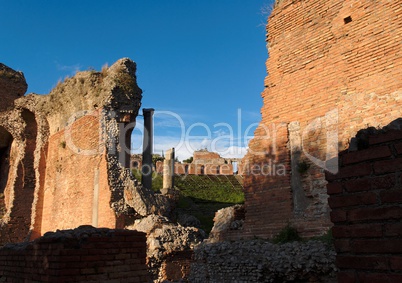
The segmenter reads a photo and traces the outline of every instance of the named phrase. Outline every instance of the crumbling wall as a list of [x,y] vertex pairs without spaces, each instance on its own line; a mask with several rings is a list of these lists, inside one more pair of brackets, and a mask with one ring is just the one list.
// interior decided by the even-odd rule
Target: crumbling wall
[[215,214],[214,219],[214,225],[209,235],[208,242],[213,243],[225,240],[241,240],[242,236],[241,231],[243,228],[244,219],[245,215],[245,210],[244,205],[235,205],[230,207],[219,209]]
[[140,185],[134,178],[129,170],[130,138],[141,103],[141,91],[136,82],[136,64],[127,57],[118,61],[109,68],[104,67],[101,72],[91,71],[80,72],[60,83],[47,95],[30,94],[19,98],[26,90],[26,84],[22,74],[0,65],[1,98],[8,104],[2,104],[0,111],[0,199],[0,209],[2,216],[0,234],[0,243],[15,242],[36,238],[48,231],[73,228],[82,225],[102,226],[112,228],[123,227],[134,218],[146,216],[152,213],[161,214],[169,210],[168,197],[154,194]]
[[5,282],[122,282],[150,282],[145,262],[146,250],[146,238],[144,233],[133,231],[102,229],[98,229],[88,226],[82,226],[76,229],[60,231],[53,233],[48,233],[44,236],[32,242],[21,244],[10,244],[0,249],[0,281]]
[[18,72],[8,67],[1,63],[0,64],[0,98],[1,96],[0,112],[13,108],[13,104],[14,100],[24,95],[26,91],[28,86],[25,80],[25,78],[22,72]]
[[333,233],[337,255],[337,265],[340,270],[338,282],[402,282],[402,222],[402,185],[401,181],[402,165],[402,121],[398,119],[382,130],[377,130],[373,128],[359,131],[349,148],[339,154],[340,162],[340,171],[335,175],[328,173],[326,177],[328,184],[329,204],[332,210],[331,219],[334,224]]
[[255,137],[250,143],[244,166],[247,176],[244,181],[245,191],[246,218],[244,226],[244,236],[272,237],[290,222],[305,237],[322,234],[331,226],[325,184],[324,170],[337,171],[336,160],[332,160],[340,150],[346,148],[350,139],[360,129],[366,126],[383,126],[401,115],[402,91],[402,56],[400,40],[402,33],[401,2],[384,0],[372,1],[340,0],[284,0],[277,2],[268,21],[267,32],[267,45],[269,56],[266,65],[269,74],[264,81],[262,120],[255,132]]
[[171,222],[168,218],[155,215],[151,215],[135,221],[133,225],[127,227],[127,229],[140,231],[147,233],[147,263],[149,272],[152,276],[153,282],[165,282],[165,280],[170,280],[179,281],[181,278],[187,280],[190,272],[190,262],[194,247],[200,244],[206,236],[202,230],[194,227],[184,227],[178,224]]
[[31,225],[31,219],[35,188],[38,182],[36,171],[36,166],[39,160],[36,156],[40,149],[41,145],[37,143],[37,139],[41,137],[39,129],[42,125],[41,120],[37,118],[35,112],[32,108],[32,104],[29,97],[24,105],[19,105],[18,101],[25,98],[16,99],[25,93],[27,86],[23,74],[15,71],[1,64],[0,67],[0,85],[1,89],[0,93],[2,101],[0,112],[0,130],[1,134],[0,141],[0,157],[1,171],[0,175],[1,193],[0,197],[4,206],[1,208],[2,212],[2,218],[0,224],[0,242],[5,241],[22,241],[27,238]]

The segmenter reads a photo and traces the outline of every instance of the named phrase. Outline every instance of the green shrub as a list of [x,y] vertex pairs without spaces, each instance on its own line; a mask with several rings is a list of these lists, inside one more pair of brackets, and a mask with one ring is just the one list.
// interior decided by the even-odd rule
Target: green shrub
[[289,223],[286,227],[281,230],[279,234],[275,236],[272,240],[273,243],[279,244],[284,243],[297,241],[301,241],[301,238],[298,233],[296,228],[292,227]]

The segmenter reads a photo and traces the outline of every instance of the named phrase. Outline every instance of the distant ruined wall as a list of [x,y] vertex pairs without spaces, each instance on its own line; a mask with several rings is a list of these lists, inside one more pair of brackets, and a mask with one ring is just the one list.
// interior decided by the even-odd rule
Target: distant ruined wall
[[[193,152],[193,160],[191,163],[183,162],[175,162],[174,165],[175,166],[174,170],[175,174],[182,175],[225,175],[242,174],[242,168],[241,159],[233,158],[222,158],[219,154],[214,152],[210,152],[206,150],[201,150]],[[138,154],[131,155],[130,166],[131,169],[141,171],[142,165],[142,155]],[[163,174],[164,168],[163,170],[164,165],[163,161],[157,161],[154,169],[158,174]],[[237,162],[237,171],[239,172],[234,172],[234,167],[232,162]]]
[[0,244],[23,241],[36,238],[48,231],[74,228],[81,225],[92,225],[96,227],[123,228],[129,219],[146,216],[151,213],[162,214],[167,210],[168,200],[166,196],[156,195],[142,187],[134,178],[130,172],[130,138],[141,103],[142,93],[136,82],[136,64],[127,57],[118,61],[109,68],[103,68],[101,72],[91,71],[80,72],[56,86],[49,95],[39,95],[31,94],[24,96],[27,86],[22,73],[0,64],[0,98],[2,102],[0,109],[0,217]]
[[255,138],[249,143],[249,150],[244,160],[247,175],[244,182],[246,213],[243,236],[270,238],[289,223],[297,227],[302,236],[320,235],[332,226],[329,216],[324,170],[337,171],[336,153],[348,146],[350,139],[360,129],[367,126],[383,126],[402,115],[402,47],[401,43],[402,29],[402,1],[377,0],[373,1],[341,0],[284,0],[277,3],[269,19],[267,29],[267,45],[269,57],[266,63],[268,74],[264,82],[262,120],[255,132]]

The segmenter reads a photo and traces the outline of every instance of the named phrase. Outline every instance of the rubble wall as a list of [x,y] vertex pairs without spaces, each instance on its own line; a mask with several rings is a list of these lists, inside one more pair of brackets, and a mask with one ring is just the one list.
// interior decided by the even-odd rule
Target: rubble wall
[[74,230],[67,230],[50,233],[32,242],[21,244],[11,244],[0,249],[0,281],[5,282],[130,282],[150,282],[146,266],[146,237],[144,233],[134,231],[101,229],[95,229],[91,227],[80,227]]
[[338,174],[334,175],[328,173],[326,178],[329,182],[327,186],[329,196],[329,204],[332,210],[331,219],[334,224],[333,233],[337,255],[337,266],[340,270],[337,282],[402,282],[402,205],[402,138],[401,121],[399,120],[396,127],[391,126],[382,130],[369,129],[359,132],[356,140],[349,149],[340,153],[340,170]]
[[196,283],[218,283],[241,282],[247,283],[260,282],[322,282],[331,283],[336,282],[335,252],[333,248],[321,242],[316,241],[287,243],[280,245],[273,244],[269,242],[261,240],[252,240],[246,241],[242,240],[240,241],[223,242],[210,244],[205,242],[195,248],[193,260],[190,270],[189,282]]
[[264,82],[262,120],[255,132],[255,138],[249,143],[249,150],[243,162],[247,176],[244,181],[246,213],[244,236],[270,238],[281,230],[288,222],[297,227],[302,236],[308,237],[324,233],[330,226],[324,169],[337,171],[337,164],[329,162],[341,150],[347,147],[351,137],[360,129],[367,126],[380,127],[401,116],[402,90],[402,46],[399,41],[402,34],[401,1],[378,0],[374,1],[340,0],[283,0],[277,2],[268,21],[267,30],[267,45],[269,57],[266,63],[268,74]]

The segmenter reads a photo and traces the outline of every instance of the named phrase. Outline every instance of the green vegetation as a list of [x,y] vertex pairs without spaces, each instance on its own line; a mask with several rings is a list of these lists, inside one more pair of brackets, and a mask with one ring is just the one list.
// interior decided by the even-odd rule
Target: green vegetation
[[288,243],[286,242],[300,241],[302,240],[300,236],[298,234],[297,229],[288,224],[286,227],[281,230],[279,234],[275,236],[272,240],[273,243],[277,244]]
[[157,154],[153,154],[152,157],[152,161],[155,167],[157,165],[155,164],[159,161],[162,161],[163,162],[165,158]]
[[[152,189],[153,191],[158,192],[160,191],[163,185],[163,177],[155,172],[153,172]],[[132,172],[134,176],[137,180],[141,181],[142,177],[141,172],[139,169],[133,169]]]
[[[230,175],[226,176],[200,175],[184,175],[182,176],[175,176],[174,181],[175,186],[180,192],[180,197],[177,206],[176,213],[183,213],[191,215],[197,218],[202,223],[200,228],[209,233],[213,226],[213,219],[217,210],[237,204],[244,203],[244,194],[242,188],[242,180],[240,176]],[[156,193],[162,188],[163,182],[163,176],[154,172],[153,177],[152,188]],[[136,179],[141,180],[141,173],[137,168],[133,172]]]
[[177,209],[180,213],[184,213],[192,215],[201,221],[201,228],[208,233],[210,232],[213,226],[213,219],[217,210],[237,204],[244,203],[244,196],[241,177],[232,175],[225,176],[203,175],[189,175],[185,176],[176,176],[174,180],[175,187],[177,187],[180,191],[180,197]]
[[297,241],[302,241],[304,242],[312,240],[320,241],[330,246],[332,246],[334,241],[332,234],[332,229],[329,229],[326,233],[321,236],[314,237],[306,239],[302,239],[299,235],[296,228],[292,227],[289,223],[286,227],[281,230],[279,234],[275,236],[272,240],[272,242],[276,244],[280,244]]
[[188,175],[186,176],[176,176],[174,180],[175,186],[181,191],[182,195],[188,197],[202,201],[226,203],[236,204],[244,202],[244,194],[242,190],[242,186],[241,181],[238,176],[230,175],[226,176],[222,175]]
[[185,163],[192,163],[193,161],[193,157],[192,156],[189,158],[182,161]]

